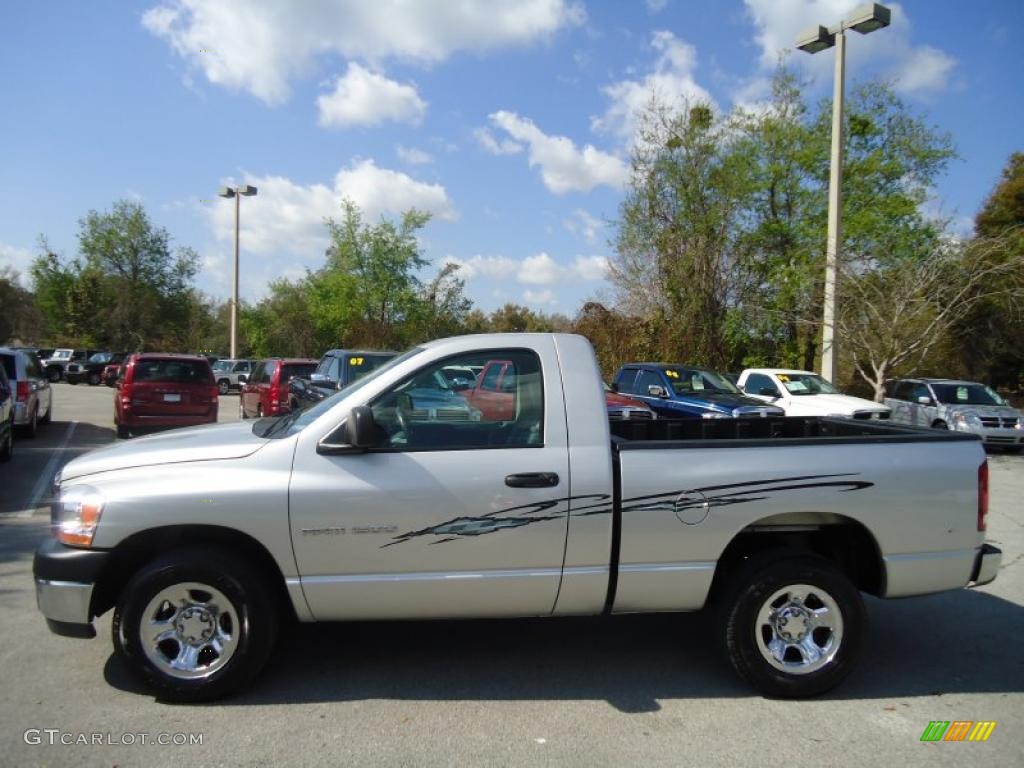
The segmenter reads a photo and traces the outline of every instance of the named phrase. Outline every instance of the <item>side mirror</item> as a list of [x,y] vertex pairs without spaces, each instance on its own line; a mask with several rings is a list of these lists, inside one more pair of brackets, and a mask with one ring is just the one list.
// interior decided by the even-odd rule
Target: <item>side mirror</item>
[[[373,447],[376,441],[377,430],[371,409],[367,406],[356,406],[350,412],[342,430],[336,432],[320,441],[317,445],[317,453],[323,455],[335,455],[361,453]],[[344,443],[330,442],[330,438],[335,436],[343,439]]]
[[648,390],[648,394],[653,397],[666,398],[668,397],[668,394],[664,387],[657,385],[649,385]]
[[932,398],[927,396],[920,396],[916,399],[919,404],[928,406],[933,404]]

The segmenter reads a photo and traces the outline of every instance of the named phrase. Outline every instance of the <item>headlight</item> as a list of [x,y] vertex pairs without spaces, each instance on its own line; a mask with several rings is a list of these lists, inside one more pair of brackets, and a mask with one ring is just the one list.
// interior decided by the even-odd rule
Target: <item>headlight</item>
[[982,425],[981,420],[977,413],[971,412],[959,412],[954,414],[953,419],[954,426],[957,428],[980,428]]
[[1019,417],[1015,428],[1019,430],[1024,430],[1024,417]]
[[53,508],[51,524],[57,539],[64,544],[83,547],[91,546],[104,504],[104,499],[97,489],[86,486],[74,486],[61,494]]
[[716,412],[709,412],[702,414],[702,419],[714,419],[729,418],[729,414],[727,414]]

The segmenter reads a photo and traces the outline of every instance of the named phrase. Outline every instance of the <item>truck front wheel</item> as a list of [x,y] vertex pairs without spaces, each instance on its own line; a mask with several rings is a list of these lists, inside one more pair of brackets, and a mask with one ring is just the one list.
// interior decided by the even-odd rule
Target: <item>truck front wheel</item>
[[767,696],[789,698],[813,696],[831,689],[850,673],[860,653],[866,629],[866,612],[859,592],[843,572],[824,559],[809,555],[776,554],[752,558],[737,576],[723,603],[725,647],[730,660],[739,675]]
[[278,629],[278,606],[264,577],[247,563],[224,551],[198,548],[174,551],[141,569],[124,588],[114,614],[112,628],[113,642],[117,655],[165,701],[190,702],[211,700],[226,696],[251,683],[270,657]]

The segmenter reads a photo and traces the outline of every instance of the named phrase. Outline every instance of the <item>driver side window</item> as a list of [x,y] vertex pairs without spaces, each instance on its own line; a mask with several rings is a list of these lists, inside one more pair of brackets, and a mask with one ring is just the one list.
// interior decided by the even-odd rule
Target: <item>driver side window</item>
[[[522,448],[543,446],[543,389],[540,360],[533,351],[502,349],[454,356],[428,365],[376,398],[370,405],[380,435],[379,448],[383,450],[412,451],[428,451],[494,448]],[[456,389],[443,370],[447,368],[483,368],[496,359],[505,363],[501,386],[490,390]],[[503,365],[491,365],[497,374],[502,371]]]

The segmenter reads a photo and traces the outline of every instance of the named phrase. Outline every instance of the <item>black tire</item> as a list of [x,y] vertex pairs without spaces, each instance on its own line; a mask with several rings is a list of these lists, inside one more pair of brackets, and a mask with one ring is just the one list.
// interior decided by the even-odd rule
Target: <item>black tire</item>
[[34,439],[38,432],[38,423],[39,419],[38,410],[38,403],[32,410],[28,423],[22,426],[24,436],[29,439]]
[[79,382],[77,378],[75,379],[68,377],[66,380],[68,384],[73,386],[78,384]]
[[87,378],[87,383],[91,386],[96,386],[100,385],[101,381],[101,375],[98,373],[90,373]]
[[947,423],[942,420],[937,420],[930,426],[934,429],[947,430],[948,428]]
[[257,409],[257,419],[262,419],[264,415],[263,412],[262,404],[258,404]]
[[50,401],[46,413],[40,418],[39,423],[42,424],[50,424],[52,421],[53,409],[53,399],[52,392],[51,390]]
[[[866,630],[866,611],[859,592],[846,575],[829,561],[813,555],[777,550],[750,559],[726,588],[719,603],[725,649],[731,663],[741,677],[767,697],[798,698],[818,695],[836,686],[852,671],[863,647]],[[798,632],[807,632],[799,609],[815,610],[815,606],[827,607],[820,595],[828,598],[838,610],[839,632],[822,627],[810,630],[808,642],[816,648],[826,647],[820,661],[808,662],[805,654],[792,643],[783,642],[774,623],[776,616],[785,624],[790,620],[783,615],[788,609],[799,623],[791,626]],[[767,602],[777,594],[798,584],[811,587],[803,604],[794,605],[786,594],[771,602],[778,607],[773,611]],[[768,637],[779,638],[783,650],[781,659],[769,662]],[[768,611],[773,623],[763,623],[758,619],[762,610]],[[776,666],[792,665],[793,672]],[[836,611],[828,610],[834,624]],[[809,671],[796,673],[804,665]]]
[[240,393],[239,398],[239,416],[240,420],[247,420],[248,416],[244,406],[244,402],[242,397]]
[[[190,548],[171,552],[141,569],[123,589],[112,621],[112,639],[116,653],[134,673],[155,690],[161,700],[175,702],[209,701],[232,694],[251,684],[268,660],[274,647],[279,626],[279,606],[265,577],[247,562],[226,551],[206,548]],[[238,618],[230,624],[234,645],[233,653],[217,668],[218,658],[206,663],[212,670],[200,677],[189,679],[168,672],[150,657],[174,654],[173,648],[180,649],[185,645],[175,638],[163,643],[177,644],[166,650],[157,645],[147,653],[140,631],[143,622],[149,623],[152,616],[146,615],[161,592],[185,584],[199,585],[187,588],[189,596],[208,597],[207,605],[219,604],[214,592],[203,592],[204,587],[214,590],[227,599],[230,610],[221,612],[221,617],[231,612]],[[181,610],[168,607],[175,619],[181,615]],[[215,631],[219,623],[215,620],[209,631]]]
[[116,427],[116,433],[118,438],[123,439],[128,439],[130,436],[130,430],[126,427],[122,425],[118,424]]
[[10,461],[13,455],[13,443],[14,429],[13,414],[9,420],[7,434],[5,442],[0,448],[0,462],[6,462]]
[[62,377],[62,373],[60,369],[55,367],[53,367],[46,370],[46,375],[48,379],[51,383],[58,383]]
[[222,379],[217,382],[218,387],[218,391],[220,395],[225,395],[229,394],[230,388],[230,382],[226,379]]

